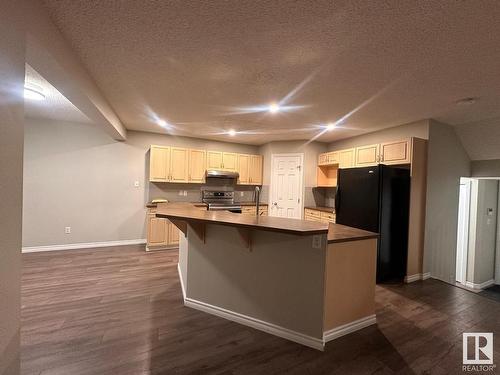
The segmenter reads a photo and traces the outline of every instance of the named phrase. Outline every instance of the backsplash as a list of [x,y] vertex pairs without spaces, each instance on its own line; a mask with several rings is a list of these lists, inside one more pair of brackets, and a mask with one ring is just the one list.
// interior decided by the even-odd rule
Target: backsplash
[[[149,182],[148,201],[157,198],[161,198],[166,199],[171,202],[201,202],[201,185],[187,184],[151,183]],[[335,195],[335,189],[331,188],[306,187],[304,197],[304,206],[321,206],[334,207]],[[255,200],[255,187],[251,186],[235,185],[235,202],[247,202]],[[261,186],[260,203],[268,203],[269,199],[269,185],[265,185]],[[179,195],[179,191],[187,191],[187,196]]]
[[[201,202],[201,185],[187,184],[152,183],[149,182],[148,201],[158,198],[166,199],[170,202]],[[240,202],[254,201],[254,186],[249,186],[235,185],[235,201]],[[186,191],[187,195],[179,195],[179,191]],[[261,202],[268,203],[262,199],[262,193],[261,196]]]

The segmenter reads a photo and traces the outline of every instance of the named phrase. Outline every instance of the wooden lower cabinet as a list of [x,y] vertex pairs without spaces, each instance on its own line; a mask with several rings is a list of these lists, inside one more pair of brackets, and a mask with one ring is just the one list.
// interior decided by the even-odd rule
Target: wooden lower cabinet
[[[256,214],[256,206],[242,206],[242,214],[246,215],[250,215],[255,216]],[[265,206],[260,206],[259,209],[259,216],[268,216],[268,207],[267,205]]]
[[156,208],[149,208],[147,214],[147,238],[146,251],[158,250],[174,248],[177,248],[179,244],[179,232],[178,228],[166,219],[156,217]]
[[321,222],[328,222],[335,223],[335,213],[331,212],[328,212],[306,208],[304,210],[304,220],[314,221]]

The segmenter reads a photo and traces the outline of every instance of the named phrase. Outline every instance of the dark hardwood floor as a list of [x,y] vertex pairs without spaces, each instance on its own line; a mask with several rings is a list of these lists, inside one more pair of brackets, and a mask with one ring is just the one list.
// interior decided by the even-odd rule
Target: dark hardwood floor
[[[500,332],[500,303],[434,280],[404,285],[378,286],[376,295],[378,324],[328,343],[324,353],[183,306],[177,271],[177,251],[145,253],[140,245],[113,248],[29,254],[23,254],[22,323],[22,374],[65,375],[96,374],[136,375],[141,374],[406,374],[462,374],[462,332]],[[495,338],[495,359],[500,362],[500,338]]]

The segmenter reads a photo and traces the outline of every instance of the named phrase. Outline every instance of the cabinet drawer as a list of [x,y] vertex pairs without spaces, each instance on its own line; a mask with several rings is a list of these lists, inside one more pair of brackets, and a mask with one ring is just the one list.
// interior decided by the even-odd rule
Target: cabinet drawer
[[321,218],[324,219],[329,220],[327,221],[332,221],[334,217],[334,214],[329,212],[321,212]]
[[321,212],[319,211],[314,210],[310,209],[305,209],[305,215],[311,216],[313,217],[320,218],[321,216]]

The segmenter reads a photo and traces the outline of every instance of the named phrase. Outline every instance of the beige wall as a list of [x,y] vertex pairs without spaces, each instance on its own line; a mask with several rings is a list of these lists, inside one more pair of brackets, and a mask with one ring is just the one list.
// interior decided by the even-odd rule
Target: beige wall
[[[127,142],[117,142],[96,127],[90,125],[26,119],[24,190],[24,218],[23,247],[94,242],[145,239],[145,204],[150,197],[147,163],[150,144],[159,144],[246,153],[257,153],[257,147],[230,143],[207,141],[198,139],[129,131]],[[167,195],[175,200],[179,189],[199,189],[198,185],[155,184],[153,192],[155,197]],[[71,226],[72,233],[68,235],[63,232],[65,226]],[[140,181],[140,188],[134,188],[134,181]],[[192,199],[199,199],[199,194],[195,194]]]
[[471,162],[471,177],[500,177],[500,159],[495,159],[493,160],[475,160]]
[[[472,179],[470,215],[470,228],[468,258],[467,280],[476,284],[480,284],[494,279],[495,274],[495,261],[497,218],[498,181],[494,180],[480,180]],[[487,216],[487,208],[493,208],[493,215]]]
[[420,121],[389,128],[374,132],[365,134],[359,136],[341,140],[329,144],[328,150],[332,151],[356,147],[366,145],[398,140],[410,137],[415,137],[424,139],[428,139],[429,135],[429,121],[427,120]]
[[21,265],[22,199],[23,139],[23,96],[25,56],[25,35],[23,15],[23,1],[2,1],[0,16],[0,153],[0,210],[1,214],[0,239],[0,374],[5,375],[19,374],[20,285]]
[[[254,231],[252,238],[252,252],[246,249],[236,228],[222,225],[206,225],[205,243],[198,238],[191,228],[188,229],[189,247],[187,251],[188,270],[187,275],[187,298],[202,302],[283,327],[322,340],[323,330],[325,259],[326,244],[320,249],[312,249],[312,236],[299,236],[267,231]],[[326,236],[322,237],[322,244],[326,243]]]
[[431,120],[429,126],[428,157],[425,238],[424,272],[431,272],[431,276],[451,283],[455,283],[456,244],[458,217],[459,185],[460,177],[470,177],[470,160],[453,127]]

